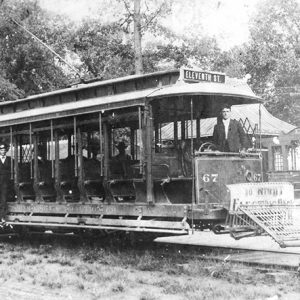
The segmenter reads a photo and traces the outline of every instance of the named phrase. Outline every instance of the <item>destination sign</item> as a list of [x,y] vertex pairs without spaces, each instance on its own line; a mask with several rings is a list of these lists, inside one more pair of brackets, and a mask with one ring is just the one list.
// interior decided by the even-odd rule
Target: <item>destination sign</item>
[[257,205],[261,206],[284,205],[292,205],[294,202],[294,189],[292,184],[288,183],[279,183],[264,182],[262,183],[247,183],[227,185],[227,187],[230,193],[230,211],[236,211],[240,205],[245,206]]
[[204,82],[225,83],[225,74],[208,72],[202,71],[197,71],[192,69],[188,69],[182,68],[181,71],[181,76],[182,80],[186,81],[195,82]]

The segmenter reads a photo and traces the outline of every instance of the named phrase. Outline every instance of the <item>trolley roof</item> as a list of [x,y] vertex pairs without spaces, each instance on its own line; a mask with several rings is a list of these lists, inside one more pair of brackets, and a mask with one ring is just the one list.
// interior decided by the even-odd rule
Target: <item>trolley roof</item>
[[[2,114],[0,117],[0,126],[6,126],[38,121],[54,119],[75,115],[135,106],[141,106],[145,105],[146,101],[151,101],[155,99],[180,96],[207,95],[213,96],[211,101],[215,100],[214,96],[236,98],[236,104],[247,103],[255,103],[259,102],[260,98],[256,96],[246,83],[237,79],[227,78],[224,83],[209,82],[203,81],[191,83],[182,79],[179,75],[179,70],[175,71],[173,70],[168,72],[159,72],[145,75],[133,76],[111,80],[103,81],[99,83],[93,83],[78,87],[33,96],[13,102],[2,103]],[[148,80],[153,76],[157,82],[155,87],[138,90],[122,92],[112,95],[106,95],[95,97],[91,95],[81,100],[57,104],[46,104],[42,103],[42,107],[35,107],[29,104],[31,100],[36,102],[50,96],[58,96],[64,97],[68,93],[75,93],[84,89],[93,89],[96,87],[102,87],[131,82],[131,87],[135,80]],[[163,76],[173,76],[177,75],[177,80],[173,85],[171,81],[164,85],[162,85],[159,79]],[[14,107],[14,112],[8,111],[7,113],[3,112],[5,105],[21,105],[23,100],[28,106],[24,108],[18,106]]]
[[224,96],[245,98],[251,103],[260,101],[260,97],[256,96],[248,85],[243,81],[232,78],[226,78],[226,84],[219,83],[205,82],[193,83],[191,84],[179,81],[178,83],[172,86],[159,89],[154,92],[148,97],[167,97],[181,95],[217,95]]

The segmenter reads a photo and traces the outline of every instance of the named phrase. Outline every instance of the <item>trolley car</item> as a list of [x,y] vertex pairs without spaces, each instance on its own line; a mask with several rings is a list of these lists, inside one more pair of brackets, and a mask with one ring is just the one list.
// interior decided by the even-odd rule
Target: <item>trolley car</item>
[[[8,197],[7,223],[17,228],[23,227],[58,230],[80,230],[85,229],[138,231],[179,234],[187,233],[191,229],[209,228],[218,233],[229,231],[233,234],[259,233],[262,225],[247,211],[237,209],[243,207],[240,193],[259,194],[259,189],[266,188],[274,201],[278,204],[278,195],[286,194],[288,204],[293,202],[290,184],[263,183],[262,156],[255,149],[243,156],[237,153],[222,153],[214,151],[209,139],[201,135],[201,120],[217,116],[221,105],[257,103],[259,99],[244,82],[227,77],[223,74],[182,69],[76,85],[65,89],[0,104],[0,137],[10,144],[12,189]],[[122,142],[125,146],[126,158],[118,156],[117,145]],[[172,139],[165,142],[164,130],[167,126],[172,132]]]

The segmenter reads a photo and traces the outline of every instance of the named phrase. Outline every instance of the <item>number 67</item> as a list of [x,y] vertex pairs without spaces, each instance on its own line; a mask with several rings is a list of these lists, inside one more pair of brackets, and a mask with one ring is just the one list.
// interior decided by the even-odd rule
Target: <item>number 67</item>
[[206,182],[217,182],[218,176],[218,174],[204,174],[202,178],[203,181]]

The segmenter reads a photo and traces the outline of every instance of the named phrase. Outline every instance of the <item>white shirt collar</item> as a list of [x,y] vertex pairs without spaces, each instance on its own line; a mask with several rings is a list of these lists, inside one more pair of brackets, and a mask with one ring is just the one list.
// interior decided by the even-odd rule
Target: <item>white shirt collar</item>
[[227,140],[228,136],[229,126],[230,122],[230,118],[229,118],[226,120],[223,119],[223,123],[225,128],[225,137]]
[[229,124],[231,119],[229,118],[225,120],[224,119],[222,120],[224,125],[226,124],[228,127],[228,123]]

